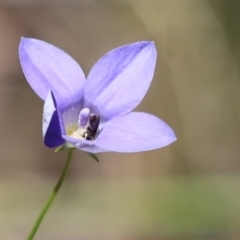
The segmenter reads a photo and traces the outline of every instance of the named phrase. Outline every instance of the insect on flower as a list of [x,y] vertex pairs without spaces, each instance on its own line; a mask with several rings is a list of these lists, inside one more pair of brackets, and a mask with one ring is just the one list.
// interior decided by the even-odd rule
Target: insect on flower
[[98,131],[98,127],[100,122],[100,116],[95,114],[91,114],[90,116],[89,125],[87,128],[87,130],[84,134],[83,137],[87,140],[94,140],[94,139],[96,136]]

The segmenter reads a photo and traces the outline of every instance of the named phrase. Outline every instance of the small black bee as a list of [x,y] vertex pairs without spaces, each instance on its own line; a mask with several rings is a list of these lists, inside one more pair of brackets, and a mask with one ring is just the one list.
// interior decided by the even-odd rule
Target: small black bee
[[86,132],[84,134],[84,138],[87,140],[94,140],[95,137],[97,133],[100,121],[100,116],[95,114],[91,114],[90,116],[89,125]]

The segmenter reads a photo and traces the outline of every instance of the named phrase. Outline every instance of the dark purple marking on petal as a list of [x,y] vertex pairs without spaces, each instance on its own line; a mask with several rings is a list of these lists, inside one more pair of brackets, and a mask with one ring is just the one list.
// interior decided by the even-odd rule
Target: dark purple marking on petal
[[52,148],[58,147],[58,146],[62,145],[65,141],[62,137],[65,133],[64,124],[61,116],[59,111],[57,109],[57,105],[55,99],[55,98],[52,92],[49,92],[46,98],[46,100],[44,104],[43,119],[43,133],[44,143],[47,147]]

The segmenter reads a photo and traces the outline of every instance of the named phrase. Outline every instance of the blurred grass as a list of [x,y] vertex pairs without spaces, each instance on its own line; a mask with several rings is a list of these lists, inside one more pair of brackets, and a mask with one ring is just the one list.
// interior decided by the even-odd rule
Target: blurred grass
[[[50,239],[53,235],[79,237],[100,236],[92,239],[110,239],[123,234],[138,236],[165,236],[172,237],[177,236],[222,235],[238,233],[240,225],[240,176],[218,176],[160,177],[156,179],[136,179],[94,180],[72,181],[65,183],[63,188],[54,205],[48,214],[39,231],[37,239]],[[6,239],[5,236],[11,232],[25,236],[29,230],[54,185],[54,181],[32,182],[18,182],[13,180],[12,182],[1,182],[0,191],[0,233],[0,239]]]

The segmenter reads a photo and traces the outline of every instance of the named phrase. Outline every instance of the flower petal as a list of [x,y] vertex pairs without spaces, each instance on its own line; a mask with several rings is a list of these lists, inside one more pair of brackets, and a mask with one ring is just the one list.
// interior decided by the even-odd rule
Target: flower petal
[[66,133],[65,132],[63,122],[60,114],[57,108],[53,93],[50,90],[46,98],[44,105],[43,114],[43,118],[42,129],[44,141],[45,145],[50,148],[54,148],[59,146],[63,144],[65,141],[62,137],[62,135]]
[[128,114],[121,117],[116,118],[106,123],[102,131],[99,135],[95,141],[96,146],[107,151],[120,152],[137,152],[150,150],[160,148],[168,145],[176,140],[176,137],[172,129],[164,122],[155,116],[146,113],[136,112],[132,112]]
[[66,141],[74,146],[79,149],[86,152],[95,153],[105,152],[105,150],[100,148],[99,147],[95,145],[95,141],[86,140],[82,139],[78,139],[70,137],[66,135],[63,135],[63,137]]
[[103,121],[107,121],[112,118],[126,114],[138,105],[146,94],[153,77],[156,60],[156,50],[153,42],[144,41],[120,47],[109,52],[97,61],[91,70],[88,76],[84,91],[84,103],[85,107],[89,107],[91,111],[100,114]]
[[82,99],[83,93],[83,86],[85,83],[85,78],[84,74],[82,70],[75,60],[66,53],[60,49],[50,44],[40,40],[28,38],[22,38],[20,43],[19,50],[20,61],[23,71],[28,82],[34,91],[44,100],[50,90],[54,93],[58,106],[61,110],[65,109],[70,106]]

